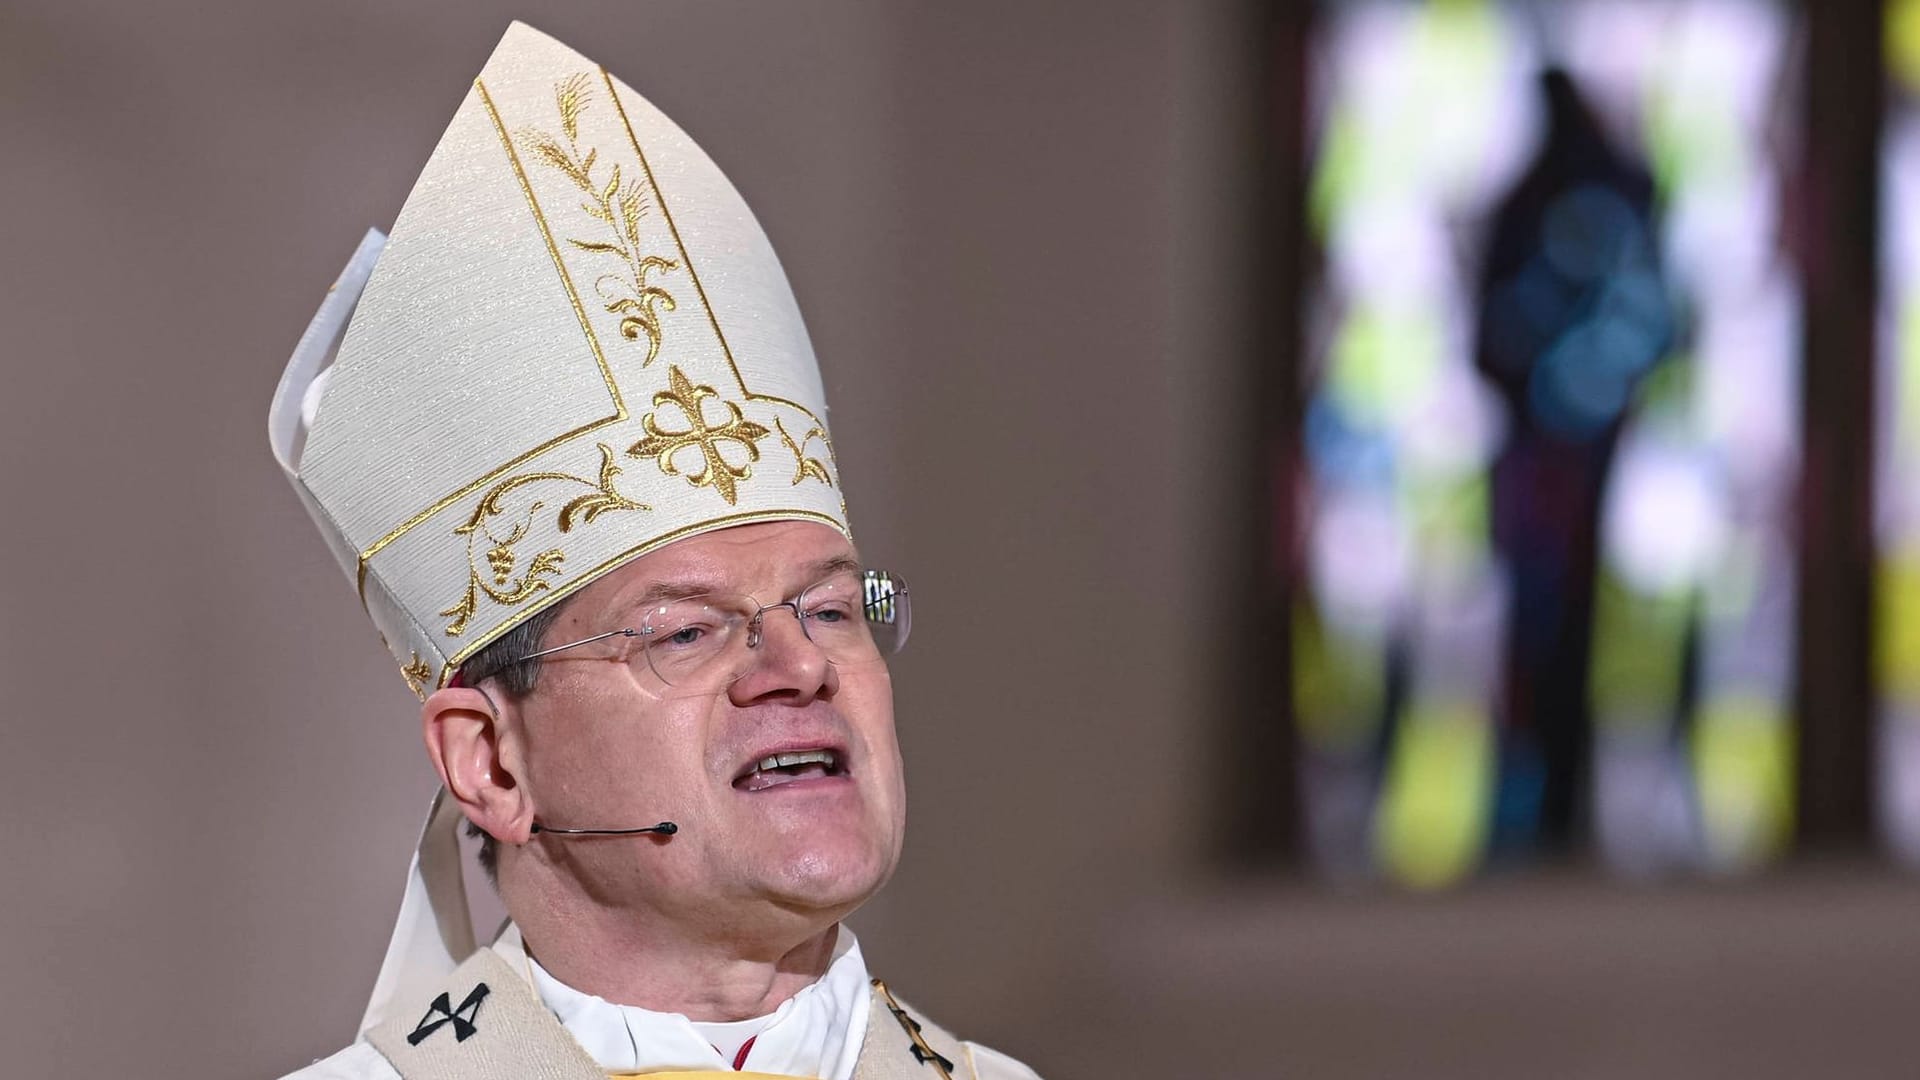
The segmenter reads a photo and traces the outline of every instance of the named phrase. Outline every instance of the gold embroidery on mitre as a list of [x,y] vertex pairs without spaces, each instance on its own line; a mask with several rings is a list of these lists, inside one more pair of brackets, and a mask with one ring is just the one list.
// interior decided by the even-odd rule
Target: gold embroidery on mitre
[[640,222],[648,211],[645,188],[637,181],[623,182],[620,164],[615,163],[604,185],[593,177],[599,149],[588,146],[583,155],[579,142],[579,118],[591,100],[591,77],[581,73],[556,84],[555,97],[565,142],[537,129],[523,128],[516,134],[525,150],[564,175],[588,197],[579,209],[606,225],[612,240],[568,238],[568,244],[587,252],[618,257],[625,264],[621,273],[605,273],[595,279],[594,288],[608,312],[621,315],[620,331],[627,340],[637,340],[643,332],[649,341],[644,366],[652,364],[661,346],[660,306],[671,312],[677,305],[672,294],[648,281],[649,273],[678,269],[678,261],[642,252]]
[[425,687],[434,674],[432,668],[425,663],[416,651],[410,651],[411,658],[409,663],[401,667],[401,672],[410,689],[423,701],[427,697]]
[[833,483],[824,464],[817,459],[805,455],[805,448],[813,439],[818,438],[828,447],[828,453],[832,456],[831,443],[824,428],[816,424],[808,429],[801,439],[796,441],[786,429],[780,418],[775,416],[775,426],[782,440],[796,460],[796,471],[791,482],[796,487],[810,476],[832,488]]
[[[555,482],[588,487],[589,491],[566,502],[557,513],[556,524],[561,533],[570,533],[577,524],[589,524],[608,511],[651,510],[650,506],[622,495],[614,486],[621,472],[611,446],[597,443],[602,459],[597,481],[561,472],[534,472],[511,477],[497,484],[481,498],[471,516],[453,532],[467,537],[469,575],[461,600],[438,613],[452,620],[443,631],[454,638],[464,634],[482,596],[505,607],[515,607],[544,591],[563,573],[564,550],[552,547],[535,553],[522,570],[517,546],[526,537],[545,501],[531,502],[504,537],[495,533],[489,522],[505,514],[500,501],[511,491],[533,484]],[[485,541],[485,574],[475,556]]]
[[[733,466],[720,453],[720,444],[732,441],[745,449],[751,462],[760,458],[757,442],[772,433],[765,427],[744,417],[738,405],[719,396],[713,386],[693,384],[677,365],[670,365],[669,389],[654,394],[655,411],[644,416],[642,424],[649,437],[631,446],[626,453],[636,458],[652,456],[667,475],[683,475],[673,459],[678,451],[697,446],[703,458],[701,469],[686,478],[695,487],[712,486],[728,504],[736,503],[736,482],[751,478],[751,465]],[[689,425],[685,430],[668,430],[658,425],[659,409],[671,405],[680,411]],[[727,411],[727,419],[716,426],[708,422],[702,401],[713,396]]]

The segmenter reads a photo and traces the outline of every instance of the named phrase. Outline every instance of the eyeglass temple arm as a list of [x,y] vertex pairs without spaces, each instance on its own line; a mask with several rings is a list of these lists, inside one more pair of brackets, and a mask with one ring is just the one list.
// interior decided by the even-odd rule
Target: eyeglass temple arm
[[640,636],[640,632],[630,628],[622,628],[528,654],[517,659],[515,663],[528,661],[616,636],[629,637]]

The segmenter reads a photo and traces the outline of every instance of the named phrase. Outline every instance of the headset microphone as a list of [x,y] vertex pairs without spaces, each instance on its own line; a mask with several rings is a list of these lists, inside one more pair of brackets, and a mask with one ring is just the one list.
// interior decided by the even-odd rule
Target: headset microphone
[[679,827],[675,823],[668,820],[652,826],[624,829],[567,829],[544,826],[538,823],[533,824],[530,832],[572,836],[581,835],[612,836],[651,834],[670,836],[678,832]]

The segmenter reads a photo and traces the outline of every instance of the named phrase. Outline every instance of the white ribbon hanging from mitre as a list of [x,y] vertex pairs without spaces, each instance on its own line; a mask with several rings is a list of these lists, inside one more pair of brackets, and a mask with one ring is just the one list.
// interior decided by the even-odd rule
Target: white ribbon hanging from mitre
[[429,996],[475,949],[477,944],[466,894],[458,831],[463,815],[443,787],[434,795],[409,871],[399,914],[359,1028],[362,1034],[391,1018],[396,1010],[421,1009]]
[[[515,22],[473,83],[385,239],[370,233],[317,313],[283,376],[268,418],[273,451],[351,582],[409,687],[423,699],[499,635],[628,560],[689,535],[763,520],[809,520],[848,532],[817,364],[793,295],[770,243],[735,188],[691,139],[646,100],[577,52]],[[461,961],[472,947],[453,808],[441,797],[423,835],[367,1023]]]

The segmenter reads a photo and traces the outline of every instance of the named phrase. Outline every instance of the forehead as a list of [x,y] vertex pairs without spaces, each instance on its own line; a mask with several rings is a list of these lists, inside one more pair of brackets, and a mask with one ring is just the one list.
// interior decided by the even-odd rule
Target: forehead
[[748,593],[761,600],[777,599],[812,583],[838,563],[858,559],[854,548],[844,535],[830,526],[810,521],[776,521],[737,526],[682,539],[635,558],[583,589],[570,607],[583,613],[619,608],[651,590],[669,586],[676,591],[705,590]]

